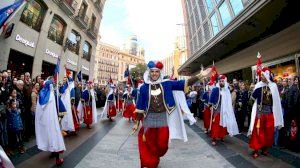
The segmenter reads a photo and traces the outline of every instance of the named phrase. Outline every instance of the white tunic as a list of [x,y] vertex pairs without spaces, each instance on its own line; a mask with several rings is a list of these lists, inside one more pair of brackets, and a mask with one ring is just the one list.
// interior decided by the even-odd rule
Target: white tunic
[[67,131],[75,131],[73,118],[72,113],[71,102],[70,93],[72,88],[74,88],[74,86],[73,82],[69,82],[67,89],[66,89],[64,94],[61,95],[61,99],[64,105],[65,105],[66,111],[67,114],[62,118],[61,122],[62,130]]
[[53,91],[53,87],[51,84],[51,90],[50,97],[48,103],[44,105],[40,105],[38,100],[37,104],[35,116],[35,122],[36,140],[38,148],[39,149],[44,151],[57,152],[66,150],[59,123],[58,118],[56,106],[54,93]]

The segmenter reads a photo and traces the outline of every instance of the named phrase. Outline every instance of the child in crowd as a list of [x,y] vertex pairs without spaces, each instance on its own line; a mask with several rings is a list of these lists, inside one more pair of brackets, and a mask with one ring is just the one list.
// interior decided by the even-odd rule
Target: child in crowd
[[10,99],[9,102],[9,106],[7,114],[7,125],[9,136],[10,142],[14,145],[11,145],[14,149],[17,148],[21,154],[25,153],[25,149],[23,144],[22,137],[23,126],[21,118],[21,111],[17,106],[17,101],[14,99]]

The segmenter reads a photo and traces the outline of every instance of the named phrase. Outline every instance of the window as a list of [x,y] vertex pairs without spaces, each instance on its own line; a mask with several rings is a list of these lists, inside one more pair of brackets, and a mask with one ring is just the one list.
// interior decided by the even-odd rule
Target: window
[[196,25],[196,31],[198,29],[200,25],[200,21],[199,16],[200,18],[199,13],[197,8],[194,8],[194,12]]
[[220,4],[218,3],[222,0],[215,0],[217,5],[218,4]]
[[206,17],[206,12],[204,6],[203,0],[199,0],[198,3],[199,8],[201,15],[202,20],[203,22]]
[[94,31],[95,31],[96,19],[96,18],[93,13],[92,16],[90,24],[90,29]]
[[203,26],[204,30],[204,36],[206,43],[210,38],[210,34],[209,25],[207,21],[206,24],[205,22]]
[[82,3],[82,4],[79,11],[79,15],[81,18],[85,18],[84,17],[86,14],[87,9],[87,5],[84,3]]
[[211,19],[211,24],[213,32],[214,37],[219,31],[218,21],[217,20],[216,13],[215,13],[211,16],[210,21]]
[[237,15],[243,10],[243,5],[241,0],[230,0],[230,1],[234,14]]
[[75,32],[77,31],[72,30],[69,37],[68,42],[68,49],[72,52],[76,54],[78,54],[79,50],[80,42],[81,37],[80,37],[79,33]]
[[202,47],[203,43],[202,38],[202,33],[201,29],[200,29],[197,34],[198,36],[198,41],[199,47],[198,48]]
[[87,42],[85,40],[83,47],[83,58],[87,60],[88,61],[90,61],[91,53],[91,45]]
[[52,19],[50,27],[48,33],[48,38],[57,43],[61,45],[62,45],[63,40],[64,36],[65,26],[66,25],[64,21],[56,15],[54,15],[53,19]]
[[225,0],[222,5],[219,7],[219,10],[221,17],[224,28],[231,20],[232,19],[230,14],[229,11],[228,5],[227,4]]
[[192,13],[191,5],[190,2],[191,4],[190,0],[186,0],[186,5],[188,13],[188,15],[191,15]]
[[206,6],[209,13],[211,13],[212,12],[214,8],[214,4],[213,4],[212,0],[206,0]]
[[40,31],[42,23],[44,19],[45,14],[47,10],[47,6],[45,4],[38,0],[33,0],[28,2],[22,13],[20,21],[24,23],[30,27],[36,30],[36,31]]

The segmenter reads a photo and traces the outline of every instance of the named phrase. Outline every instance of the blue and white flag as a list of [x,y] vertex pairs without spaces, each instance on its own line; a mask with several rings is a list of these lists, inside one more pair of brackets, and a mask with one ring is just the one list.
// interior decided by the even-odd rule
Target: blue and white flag
[[19,0],[11,1],[13,0],[8,0],[4,2],[1,2],[0,7],[0,30],[5,27],[6,23],[10,20],[19,9],[28,1],[24,0]]
[[80,83],[82,80],[82,72],[80,70],[77,75],[77,78]]

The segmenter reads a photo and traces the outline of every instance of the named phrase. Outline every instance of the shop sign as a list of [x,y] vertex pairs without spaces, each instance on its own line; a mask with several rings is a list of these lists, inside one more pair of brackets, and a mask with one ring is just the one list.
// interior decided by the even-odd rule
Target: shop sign
[[82,69],[87,70],[85,71],[89,71],[89,68],[88,68],[83,65],[82,64]]
[[58,58],[59,57],[58,54],[55,53],[50,51],[51,50],[47,49],[45,51],[46,54],[53,57],[54,58]]
[[67,59],[67,63],[68,63],[74,66],[77,66],[77,62],[73,61],[69,59]]
[[35,46],[34,42],[29,41],[25,39],[18,34],[17,35],[15,39],[17,41],[18,41],[26,46],[30,46],[28,47],[34,48]]

